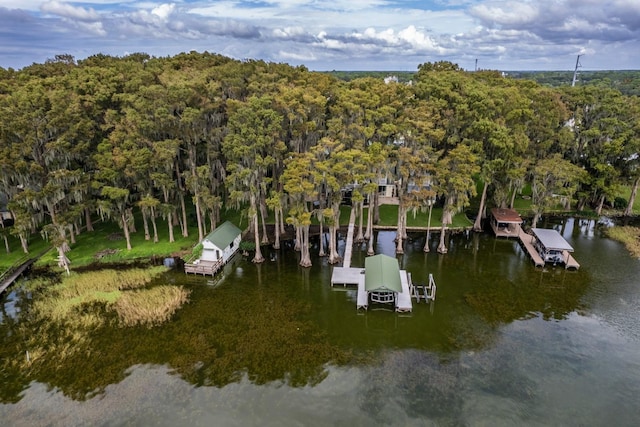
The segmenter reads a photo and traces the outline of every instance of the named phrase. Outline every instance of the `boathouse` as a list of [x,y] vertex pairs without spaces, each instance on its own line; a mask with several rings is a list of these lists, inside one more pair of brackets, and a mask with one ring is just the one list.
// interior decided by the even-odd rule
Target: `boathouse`
[[357,285],[357,309],[368,309],[370,303],[389,304],[398,312],[412,312],[412,306],[410,284],[410,274],[405,270],[400,270],[397,259],[383,254],[365,258],[365,268],[341,267],[333,267],[331,286],[338,284],[346,286],[351,285]]
[[524,222],[516,210],[505,208],[493,208],[491,211],[491,216],[490,223],[496,237],[519,237],[521,225]]
[[532,228],[531,230],[534,238],[533,245],[544,263],[559,264],[565,264],[565,268],[579,268],[579,264],[574,260],[570,253],[574,251],[573,247],[566,241],[558,231],[552,229]]
[[191,263],[186,263],[184,267],[185,273],[190,273],[208,275],[214,275],[218,270],[222,266],[238,251],[243,232],[231,222],[226,221],[205,237],[201,243],[202,247],[202,252],[199,258]]
[[217,261],[221,260],[225,264],[237,251],[240,244],[242,231],[229,221],[226,221],[203,239],[202,244],[203,247],[200,261]]
[[400,275],[400,271],[397,259],[383,254],[379,254],[365,259],[365,290],[369,295],[371,302],[378,303],[391,303],[395,304],[397,294],[402,292],[402,287]]

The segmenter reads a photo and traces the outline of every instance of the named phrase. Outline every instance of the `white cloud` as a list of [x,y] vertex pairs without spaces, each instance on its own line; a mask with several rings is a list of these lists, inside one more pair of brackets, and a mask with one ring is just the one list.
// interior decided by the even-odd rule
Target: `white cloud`
[[[483,69],[492,66],[506,69],[567,64],[583,48],[605,66],[640,67],[636,46],[640,43],[640,0],[447,0],[430,0],[405,2],[401,0],[338,0],[331,2],[312,0],[228,0],[216,1],[90,0],[86,2],[55,0],[0,0],[0,53],[4,51],[1,46],[22,46],[23,65],[35,61],[28,54],[60,49],[49,54],[105,51],[110,47],[122,55],[124,44],[128,51],[169,54],[196,48],[228,54],[238,58],[253,57],[277,61],[307,61],[333,69],[340,69],[343,63],[352,68],[392,64],[395,68],[414,69],[417,64],[427,61],[448,60],[468,66],[479,56]],[[15,66],[15,62],[8,64],[0,55],[0,66]],[[12,50],[11,62],[19,55]]]
[[495,25],[506,25],[511,26],[534,22],[541,19],[540,10],[533,5],[525,2],[510,2],[502,2],[494,4],[490,3],[486,4],[480,4],[471,8],[472,14],[485,22],[489,22]]
[[40,10],[44,12],[53,14],[62,17],[80,21],[86,21],[90,22],[99,20],[99,14],[93,9],[86,9],[82,7],[73,6],[68,3],[53,0],[44,3],[40,6]]
[[174,12],[175,8],[175,3],[170,3],[172,4],[163,4],[159,6],[152,9],[151,14],[158,16],[158,17],[164,21],[167,21],[170,16]]

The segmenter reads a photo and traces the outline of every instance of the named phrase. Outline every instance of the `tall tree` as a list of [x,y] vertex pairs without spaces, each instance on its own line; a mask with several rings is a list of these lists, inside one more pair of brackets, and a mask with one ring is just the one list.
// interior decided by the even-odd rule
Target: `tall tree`
[[259,263],[264,261],[260,248],[260,231],[258,221],[259,208],[264,205],[268,193],[272,169],[275,163],[275,154],[284,151],[284,143],[277,138],[281,133],[282,117],[271,108],[272,100],[267,97],[251,97],[246,102],[228,101],[230,113],[228,123],[228,133],[223,142],[223,151],[228,160],[227,169],[227,186],[232,200],[239,204],[249,202],[249,221],[255,237],[256,249],[253,262]]
[[477,155],[465,144],[460,144],[439,159],[437,166],[436,173],[437,190],[439,195],[443,197],[445,201],[443,206],[441,235],[437,251],[444,254],[448,251],[445,244],[445,236],[446,226],[452,223],[452,216],[464,207],[468,205],[470,196],[474,196],[476,192],[475,182],[472,177],[479,172],[479,167],[477,164]]

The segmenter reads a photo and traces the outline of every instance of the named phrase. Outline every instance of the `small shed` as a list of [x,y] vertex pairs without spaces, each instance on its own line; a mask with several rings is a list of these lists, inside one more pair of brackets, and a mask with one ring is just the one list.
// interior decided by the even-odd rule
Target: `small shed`
[[397,259],[383,254],[379,254],[365,259],[365,290],[370,296],[372,302],[383,303],[395,303],[397,293],[402,293],[402,286],[399,267]]
[[226,221],[204,238],[202,242],[203,249],[200,261],[221,261],[225,263],[238,251],[240,243],[242,231],[229,221]]
[[491,226],[494,232],[497,237],[518,237],[523,220],[522,219],[518,212],[512,209],[504,208],[493,208],[491,211]]
[[555,230],[538,228],[532,228],[531,230],[535,239],[534,246],[545,263],[565,263],[565,251],[568,253],[573,252],[573,247],[564,239],[560,233]]

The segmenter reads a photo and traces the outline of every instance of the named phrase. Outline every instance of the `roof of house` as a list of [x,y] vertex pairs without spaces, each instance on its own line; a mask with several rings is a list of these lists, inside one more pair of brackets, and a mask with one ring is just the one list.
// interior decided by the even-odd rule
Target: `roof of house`
[[555,230],[549,229],[535,228],[530,229],[534,234],[540,243],[548,250],[566,250],[573,253],[573,247],[564,239],[560,233]]
[[512,223],[521,224],[523,221],[518,212],[512,209],[502,208],[493,208],[491,211],[492,216],[499,222],[506,223]]
[[230,245],[233,240],[243,232],[240,229],[230,222],[226,221],[205,237],[204,241],[205,240],[213,244],[219,248],[223,249]]
[[397,259],[383,254],[365,258],[365,291],[402,292],[402,286],[400,278],[400,272]]

